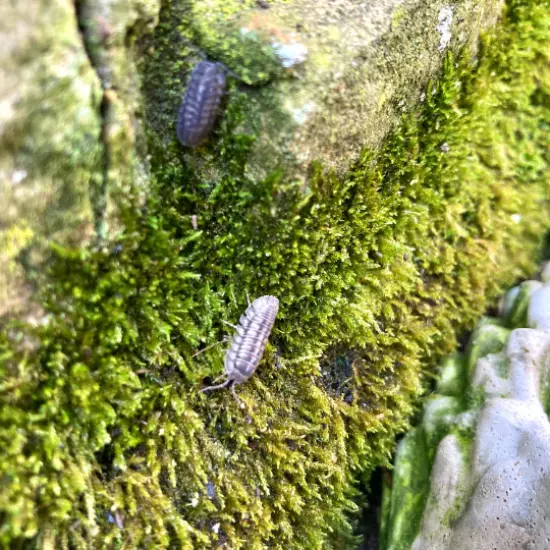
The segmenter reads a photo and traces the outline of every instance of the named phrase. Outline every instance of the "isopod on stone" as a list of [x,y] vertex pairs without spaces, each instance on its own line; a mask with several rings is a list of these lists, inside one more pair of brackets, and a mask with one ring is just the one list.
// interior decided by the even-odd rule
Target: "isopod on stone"
[[233,394],[237,401],[243,405],[235,391],[235,386],[243,383],[254,374],[261,360],[278,311],[279,301],[275,296],[265,295],[250,303],[244,314],[240,317],[239,324],[235,326],[229,323],[237,332],[232,339],[231,344],[225,355],[224,363],[226,380],[222,384],[206,387],[200,391],[205,392],[230,386]]
[[208,137],[214,125],[220,104],[225,91],[226,83],[225,68],[223,64],[209,61],[202,61],[196,65],[191,75],[190,80],[179,110],[176,127],[178,139],[185,146],[194,148],[202,144]]

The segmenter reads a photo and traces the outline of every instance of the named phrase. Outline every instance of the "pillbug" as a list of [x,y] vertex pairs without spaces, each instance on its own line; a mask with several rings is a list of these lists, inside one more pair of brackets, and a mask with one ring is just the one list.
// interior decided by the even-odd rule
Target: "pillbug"
[[183,145],[189,147],[196,147],[202,144],[208,137],[216,119],[221,101],[226,86],[225,67],[220,63],[202,61],[196,65],[191,75],[190,80],[179,110],[176,128],[178,138]]
[[254,374],[262,357],[278,311],[279,301],[275,296],[265,295],[252,302],[241,317],[237,326],[227,323],[235,329],[237,333],[233,338],[230,346],[225,355],[224,363],[226,379],[222,384],[210,386],[201,390],[201,393],[230,386],[233,394],[237,401],[242,404],[235,391],[235,386],[243,383]]

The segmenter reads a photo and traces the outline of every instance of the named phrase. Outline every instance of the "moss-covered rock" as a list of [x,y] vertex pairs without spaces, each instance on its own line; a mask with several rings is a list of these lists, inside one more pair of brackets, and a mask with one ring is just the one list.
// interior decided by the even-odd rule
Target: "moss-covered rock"
[[311,174],[311,163],[317,161],[342,175],[358,157],[362,148],[377,146],[402,113],[418,103],[428,81],[436,76],[448,51],[459,51],[462,46],[475,44],[480,30],[493,24],[503,2],[491,0],[478,1],[432,2],[389,0],[361,3],[350,0],[302,0],[265,2],[261,7],[255,0],[206,2],[199,0],[184,0],[165,3],[154,39],[145,46],[151,56],[144,71],[149,123],[161,148],[176,141],[174,127],[178,107],[188,74],[200,55],[226,64],[234,76],[227,100],[228,116],[234,118],[233,110],[239,110],[238,121],[223,123],[213,135],[206,152],[182,154],[178,145],[173,155],[203,172],[203,179],[211,179],[220,169],[216,152],[227,138],[227,132],[242,134],[253,140],[247,151],[246,174],[260,181],[276,170],[283,169],[286,176],[298,179],[306,187]]
[[[5,327],[0,343],[0,487],[1,541],[5,546],[160,548],[331,548],[350,540],[355,478],[388,461],[395,436],[406,427],[427,374],[455,344],[455,332],[472,324],[499,289],[532,267],[542,232],[549,227],[549,132],[548,15],[546,2],[512,2],[499,33],[484,40],[479,57],[447,58],[441,78],[428,86],[424,103],[403,118],[378,149],[365,148],[348,170],[335,175],[321,165],[312,165],[307,192],[280,164],[263,179],[249,171],[255,145],[252,134],[238,128],[246,122],[248,96],[236,81],[212,142],[200,151],[184,151],[174,138],[174,120],[189,65],[192,45],[181,40],[187,3],[164,3],[156,37],[135,42],[145,91],[144,115],[151,157],[148,197],[139,206],[132,193],[113,193],[120,233],[100,249],[54,244],[47,279],[39,291],[48,324],[33,329],[15,322]],[[239,390],[247,410],[240,410],[230,394],[199,394],[199,389],[224,369],[221,348],[195,353],[225,335],[223,320],[235,322],[246,306],[246,292],[252,297],[270,293],[280,298],[280,311],[264,359],[254,377]],[[102,101],[114,101],[123,94],[102,82]],[[11,235],[13,250],[27,239],[24,232]],[[324,366],[337,382],[327,384]]]
[[100,111],[102,125],[100,138],[101,156],[101,169],[96,176],[98,183],[89,189],[94,209],[96,234],[102,241],[115,234],[119,229],[120,207],[122,203],[136,205],[142,203],[147,193],[149,177],[146,146],[143,141],[143,130],[140,124],[139,112],[142,106],[141,81],[136,65],[141,53],[135,50],[135,44],[140,38],[153,30],[157,26],[160,7],[160,0],[75,0],[75,12],[82,39],[82,46],[101,84],[102,92]]
[[67,242],[86,242],[92,234],[92,212],[88,193],[89,183],[100,166],[99,136],[101,127],[99,113],[101,94],[98,81],[81,46],[81,39],[75,21],[74,8],[69,2],[53,1],[7,2],[0,10],[3,49],[0,53],[2,76],[0,80],[0,193],[3,202],[0,217],[0,316],[8,313],[35,314],[38,310],[30,304],[34,269],[44,257],[44,245],[51,239]]
[[34,292],[43,282],[40,274],[48,260],[50,243],[69,245],[86,245],[98,234],[107,237],[107,220],[116,228],[118,201],[108,198],[117,194],[126,196],[141,190],[145,161],[139,161],[136,152],[135,112],[140,102],[138,73],[132,60],[132,42],[154,24],[159,8],[157,0],[103,1],[32,0],[27,2],[9,2],[0,8],[2,42],[5,46],[0,53],[2,76],[0,84],[0,193],[4,200],[0,220],[0,316],[26,316],[27,320],[40,321],[42,314]]
[[427,444],[424,430],[420,427],[411,430],[399,444],[396,453],[396,462],[399,466],[394,473],[391,487],[385,487],[385,494],[384,503],[386,509],[383,514],[384,520],[381,525],[381,532],[380,543],[382,548],[406,548],[407,542],[413,540],[416,535],[418,524],[421,520],[426,498],[428,493],[430,472],[429,463],[427,459]]

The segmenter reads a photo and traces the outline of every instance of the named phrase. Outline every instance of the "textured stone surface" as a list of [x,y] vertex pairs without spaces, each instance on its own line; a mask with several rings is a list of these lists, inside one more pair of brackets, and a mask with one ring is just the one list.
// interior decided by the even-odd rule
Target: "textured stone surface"
[[135,34],[143,32],[158,10],[158,2],[85,1],[75,4],[67,0],[29,1],[23,2],[3,2],[0,8],[0,193],[4,202],[0,213],[0,316],[20,314],[33,322],[41,317],[32,297],[52,242],[74,245],[90,242],[104,219],[110,185],[127,193],[137,179],[133,166],[134,131],[132,118],[139,99],[139,82],[130,57],[128,28]]
[[28,273],[43,255],[45,241],[56,239],[72,242],[81,242],[89,238],[92,232],[92,214],[88,191],[89,182],[99,168],[99,144],[101,125],[99,109],[101,97],[99,83],[83,48],[72,3],[64,0],[51,0],[47,2],[4,2],[0,8],[0,191],[3,203],[0,213],[0,315],[21,311],[30,314],[33,309],[28,302],[31,292],[31,278]]
[[[550,367],[550,331],[546,330],[550,305],[550,288],[536,281],[527,281],[509,292],[504,301],[508,305],[500,310],[506,326],[501,326],[502,321],[484,319],[473,333],[468,351],[450,357],[443,365],[438,390],[442,395],[433,395],[425,406],[422,424],[415,429],[416,439],[422,432],[426,444],[424,456],[407,457],[398,453],[396,463],[396,479],[399,484],[399,472],[407,459],[414,458],[422,469],[433,460],[429,486],[424,500],[419,496],[415,502],[418,509],[411,507],[394,517],[400,532],[407,532],[407,526],[419,525],[419,530],[412,546],[391,538],[387,549],[440,550],[525,550],[544,550],[550,547],[550,424],[545,410],[548,406],[548,383]],[[469,371],[467,385],[461,399],[456,398],[457,388]],[[511,320],[521,320],[525,323],[527,319],[531,328],[515,328]],[[394,485],[393,491],[397,494],[406,488]],[[406,464],[406,471],[414,470],[414,464]],[[419,511],[423,520],[418,524]]]
[[95,229],[98,237],[103,241],[118,228],[118,205],[117,196],[132,197],[139,202],[145,197],[148,178],[147,159],[144,145],[138,143],[141,134],[140,119],[136,113],[141,107],[141,82],[136,65],[140,53],[133,47],[137,39],[153,30],[157,26],[160,0],[79,0],[75,5],[77,23],[81,33],[83,47],[101,84],[102,94],[100,110],[102,126],[100,139],[101,155],[101,172],[94,175],[99,182],[90,191],[92,198],[95,216]]
[[[225,63],[236,77],[236,89],[229,93],[228,104],[245,102],[243,119],[235,130],[255,137],[246,172],[251,178],[261,179],[284,166],[285,174],[307,183],[312,161],[321,161],[326,168],[341,172],[357,159],[363,147],[376,146],[406,109],[420,101],[426,84],[438,71],[447,52],[475,42],[481,30],[493,24],[502,7],[501,1],[422,2],[417,0],[380,0],[360,3],[350,0],[295,0],[291,2],[266,2],[264,8],[253,2],[189,0],[165,6],[166,17],[172,16],[172,21],[183,21],[179,33],[170,35],[161,26],[153,46],[156,55],[146,74],[154,86],[149,92],[150,121],[163,147],[175,139],[173,124],[186,78],[198,58],[199,51],[213,60]],[[204,152],[200,161],[189,153],[186,161],[196,170],[202,167],[205,177],[220,170],[214,163],[204,167]],[[167,41],[183,45],[160,54],[157,49]],[[167,68],[165,56],[173,57],[173,69]],[[211,147],[216,148],[216,138],[213,134]]]
[[506,376],[507,364],[506,358],[504,353],[490,354],[478,360],[473,371],[471,383],[473,389],[479,389],[488,395],[495,396],[510,396],[510,382]]
[[464,515],[456,526],[448,548],[505,549],[520,549],[527,548],[541,550],[547,548],[550,540],[550,527],[547,520],[550,498],[550,427],[547,417],[536,399],[527,404],[518,400],[493,398],[488,402],[481,415],[476,434],[473,464],[470,485],[475,488]]
[[[430,491],[421,530],[413,545],[413,550],[488,549],[546,549],[550,538],[547,519],[550,493],[550,424],[540,402],[540,374],[546,372],[545,362],[550,348],[550,336],[544,332],[525,329],[517,329],[511,332],[506,354],[494,354],[478,360],[474,380],[482,372],[491,372],[484,387],[488,399],[479,414],[468,469],[454,435],[445,436],[439,444],[431,476]],[[509,376],[504,378],[498,366],[505,359],[509,364]],[[498,386],[494,380],[508,380],[509,384]],[[508,393],[509,397],[488,397]]]
[[546,330],[550,330],[550,283],[546,283],[548,284],[534,292],[529,302],[528,313],[528,323],[530,327]]
[[432,550],[438,550],[446,548],[451,535],[451,530],[447,518],[453,511],[459,498],[464,497],[460,491],[464,484],[464,478],[466,474],[466,461],[459,442],[455,435],[448,435],[439,444],[431,474],[430,484],[433,489],[426,504],[423,522],[423,529],[426,533],[425,537],[418,537],[413,544],[412,550],[423,550],[429,547]]

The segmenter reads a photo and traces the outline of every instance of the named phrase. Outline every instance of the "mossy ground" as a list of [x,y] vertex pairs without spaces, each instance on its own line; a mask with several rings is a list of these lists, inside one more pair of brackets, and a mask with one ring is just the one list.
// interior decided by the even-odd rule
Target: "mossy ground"
[[[221,129],[220,172],[213,183],[199,180],[173,155],[154,150],[150,202],[138,213],[121,205],[126,230],[107,251],[56,249],[48,284],[41,294],[50,324],[33,331],[25,326],[9,326],[1,337],[0,434],[0,540],[7,549],[31,544],[45,548],[276,548],[309,549],[344,547],[350,539],[355,479],[388,462],[395,436],[406,428],[425,376],[454,345],[456,332],[470,326],[501,287],[534,268],[542,235],[550,224],[550,86],[548,2],[511,1],[497,36],[484,40],[479,62],[447,60],[440,82],[431,86],[420,112],[407,116],[379,151],[366,151],[345,178],[325,176],[321,168],[313,173],[309,195],[276,173],[259,183],[244,175],[250,137],[232,132],[239,122],[238,104],[230,108]],[[270,293],[281,299],[280,312],[264,360],[254,377],[238,390],[248,409],[240,410],[229,392],[199,394],[200,387],[222,372],[223,350],[216,348],[194,357],[194,353],[227,333],[222,320],[235,322],[246,306],[246,292],[252,297]],[[326,391],[319,365],[336,350],[349,350],[354,378],[345,385],[353,400]],[[29,337],[42,343],[37,350],[24,352]]]

